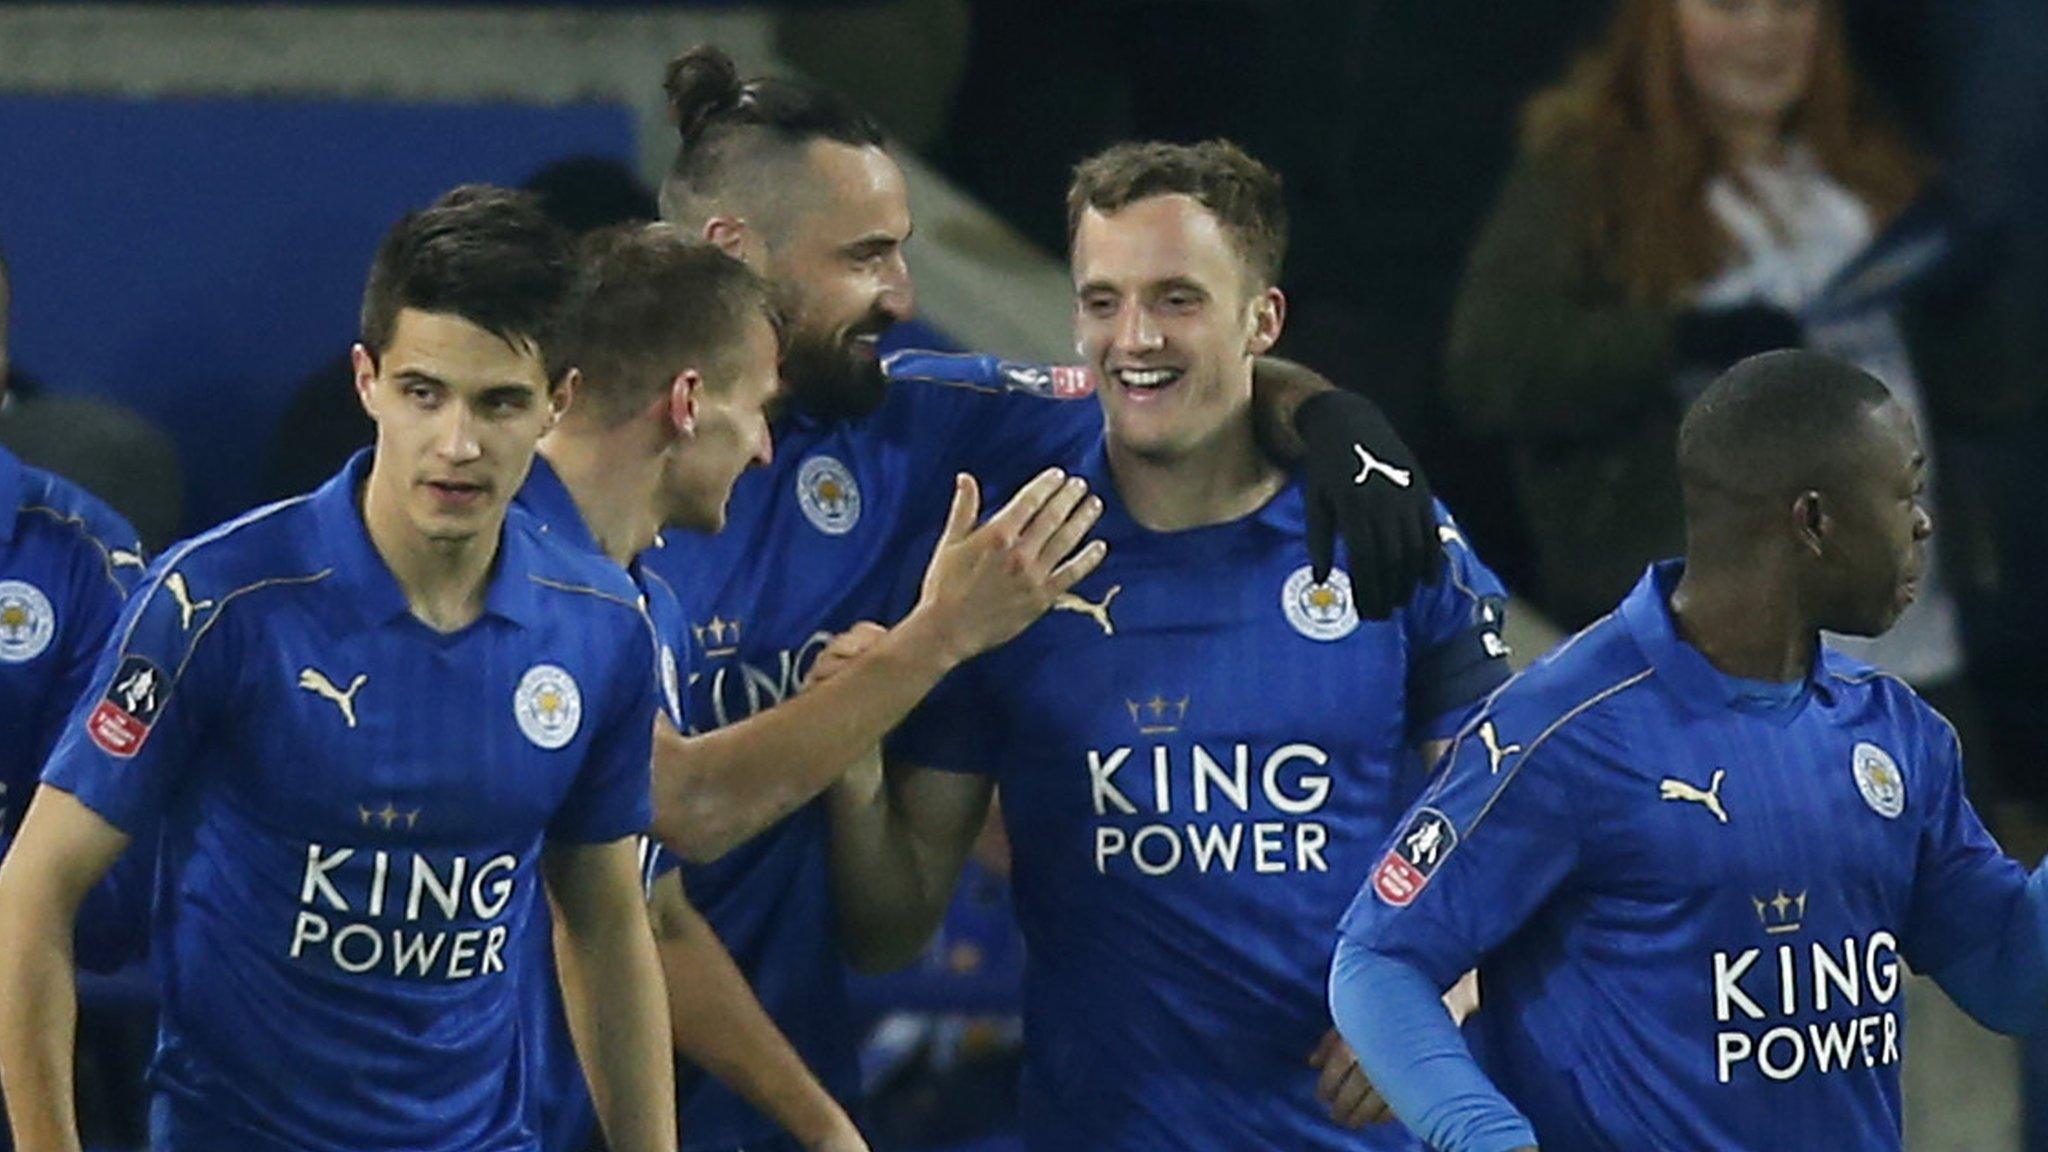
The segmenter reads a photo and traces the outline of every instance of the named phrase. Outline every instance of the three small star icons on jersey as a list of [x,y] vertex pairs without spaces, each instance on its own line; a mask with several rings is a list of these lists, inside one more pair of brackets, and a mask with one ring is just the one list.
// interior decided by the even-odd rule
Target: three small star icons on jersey
[[1790,896],[1780,887],[1773,898],[1752,897],[1753,905],[1766,933],[1773,935],[1795,932],[1801,928],[1806,909],[1807,893],[1804,889]]
[[730,655],[736,652],[740,643],[742,626],[738,619],[729,621],[715,615],[709,622],[691,627],[695,637],[707,656],[718,657]]
[[367,674],[359,674],[354,677],[346,690],[338,689],[331,679],[316,669],[308,667],[299,671],[298,687],[332,702],[340,711],[348,728],[352,729],[357,726],[357,717],[354,706],[354,697],[368,680]]
[[1725,769],[1717,769],[1713,774],[1709,787],[1703,790],[1684,780],[1667,777],[1660,782],[1659,794],[1662,800],[1700,804],[1713,814],[1718,823],[1729,824],[1729,816],[1722,802],[1719,792],[1727,773]]
[[393,830],[401,824],[408,830],[415,828],[422,809],[401,810],[388,800],[381,809],[373,809],[357,805],[357,812],[360,825],[364,827],[379,827],[387,831]]
[[1115,629],[1110,613],[1110,604],[1121,591],[1121,584],[1110,586],[1103,594],[1099,602],[1092,602],[1075,592],[1060,593],[1052,604],[1052,610],[1077,613],[1095,621],[1106,636],[1115,636]]
[[1126,708],[1141,735],[1160,735],[1176,732],[1185,719],[1189,704],[1189,697],[1184,695],[1176,700],[1166,698],[1163,694],[1155,692],[1149,700],[1125,700]]
[[184,575],[180,572],[173,571],[166,576],[163,583],[180,609],[182,630],[189,631],[197,614],[215,605],[212,599],[193,600]]

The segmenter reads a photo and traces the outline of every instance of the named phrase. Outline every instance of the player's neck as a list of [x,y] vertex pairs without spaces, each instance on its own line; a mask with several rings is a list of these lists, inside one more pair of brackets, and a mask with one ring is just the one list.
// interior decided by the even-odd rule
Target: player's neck
[[1110,435],[1106,451],[1111,475],[1122,503],[1136,522],[1152,532],[1173,532],[1230,522],[1252,514],[1279,493],[1288,478],[1259,447],[1249,418],[1231,422],[1208,442],[1173,456],[1140,453]]
[[503,509],[485,530],[457,540],[431,539],[418,530],[379,483],[374,468],[359,500],[365,525],[373,547],[398,584],[412,615],[434,630],[449,634],[466,627],[481,616],[503,528]]
[[1773,566],[1761,561],[1739,568],[1733,566],[1705,568],[1689,563],[1671,597],[1670,606],[1678,634],[1720,672],[1737,678],[1784,683],[1800,679],[1809,674],[1817,645],[1817,634],[1795,595],[1773,591],[1783,583],[1768,578]]
[[541,440],[540,452],[564,482],[583,521],[608,557],[623,566],[652,545],[661,528],[654,495],[660,480],[662,458],[615,442],[605,435],[566,432],[559,429]]

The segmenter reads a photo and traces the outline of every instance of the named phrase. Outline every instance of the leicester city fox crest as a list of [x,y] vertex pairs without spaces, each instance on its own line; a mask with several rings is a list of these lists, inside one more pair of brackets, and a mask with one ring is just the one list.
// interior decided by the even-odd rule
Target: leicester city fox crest
[[549,751],[560,749],[572,741],[580,725],[581,711],[580,690],[574,679],[566,670],[552,664],[537,664],[527,670],[520,680],[514,695],[515,717],[522,733],[536,746]]
[[862,509],[861,491],[851,472],[837,458],[818,454],[804,461],[797,473],[797,495],[800,507],[808,521],[821,532],[832,536],[844,535],[858,523]]
[[55,615],[50,601],[36,586],[23,581],[0,581],[0,663],[23,663],[40,655],[47,649],[54,635]]
[[1863,742],[1855,746],[1852,753],[1852,769],[1860,793],[1871,808],[1886,819],[1895,819],[1902,813],[1906,799],[1904,778],[1897,764],[1889,754],[1875,744]]
[[1352,595],[1349,577],[1341,568],[1331,570],[1327,580],[1319,583],[1314,580],[1311,567],[1304,565],[1293,572],[1284,583],[1281,598],[1281,607],[1288,622],[1298,633],[1313,640],[1330,642],[1342,639],[1356,630],[1360,622]]

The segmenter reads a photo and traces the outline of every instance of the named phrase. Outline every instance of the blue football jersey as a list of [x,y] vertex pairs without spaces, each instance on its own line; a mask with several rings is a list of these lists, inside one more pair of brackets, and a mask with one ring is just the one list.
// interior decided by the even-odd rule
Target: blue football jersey
[[1095,534],[1110,544],[1106,562],[1016,640],[961,667],[891,739],[890,760],[993,776],[1012,845],[1016,906],[1026,942],[1024,1128],[1029,1147],[1046,1150],[1415,1148],[1398,1125],[1347,1133],[1327,1117],[1307,1058],[1332,1025],[1325,1001],[1330,935],[1386,831],[1422,783],[1412,746],[1448,734],[1508,674],[1498,630],[1505,593],[1440,510],[1447,571],[1386,622],[1359,618],[1341,562],[1326,584],[1311,579],[1303,490],[1298,477],[1254,515],[1221,525],[1163,534],[1142,529],[1121,505],[1098,444],[1071,465],[1106,502]]
[[87,681],[123,602],[145,565],[134,529],[97,498],[58,476],[26,465],[0,447],[0,856],[24,813],[42,765]]
[[551,541],[518,509],[508,515],[481,619],[453,634],[436,633],[410,614],[403,592],[372,545],[356,504],[369,459],[362,453],[316,494],[260,510],[184,544],[157,562],[128,606],[43,776],[131,835],[161,826],[151,954],[162,984],[161,1034],[151,1069],[153,1147],[164,1149],[486,1150],[538,1148],[528,1122],[520,1002],[542,842],[609,843],[647,828],[655,654],[636,590],[621,569]]
[[[595,1130],[596,1116],[580,1060],[572,1044],[556,971],[548,906],[545,901],[535,904],[533,930],[527,934],[535,954],[526,987],[525,1020],[532,1027],[530,1109],[543,1152],[583,1152]],[[680,692],[690,633],[673,590],[660,578],[636,562],[627,569],[642,597],[642,605],[654,629],[656,660],[648,672],[656,678],[662,711],[679,729],[684,726]],[[540,531],[562,544],[611,563],[577,508],[573,496],[547,458],[537,456],[514,504],[533,519]],[[659,871],[676,866],[673,858],[662,858],[651,840],[643,844],[643,869],[649,886]]]
[[[832,635],[863,619],[884,620],[899,575],[907,565],[921,571],[930,551],[915,545],[945,517],[956,471],[974,472],[989,492],[1005,491],[1098,433],[1101,419],[1094,403],[1058,403],[1009,390],[986,358],[899,354],[888,361],[893,383],[880,410],[860,419],[825,422],[798,411],[776,422],[774,462],[742,476],[730,502],[727,528],[718,535],[672,532],[642,562],[673,585],[695,630],[686,706],[694,731],[742,720],[796,692],[817,653]],[[685,886],[752,984],[762,1004],[825,1086],[844,1102],[858,1097],[854,1024],[847,1000],[844,959],[828,890],[826,811],[822,801],[811,804],[709,866],[684,865]],[[682,1081],[684,1140],[691,1149],[730,1148],[777,1135],[778,1126],[723,1087],[694,1072]]]
[[1678,635],[1667,602],[1680,568],[1655,566],[1622,605],[1502,689],[1460,735],[1447,767],[1400,824],[1341,927],[1356,943],[1411,964],[1443,985],[1478,965],[1485,1004],[1465,1028],[1484,1070],[1533,1125],[1543,1146],[1578,1150],[1709,1149],[1871,1150],[1900,1148],[1905,967],[1933,974],[1986,948],[2023,897],[2024,873],[1997,850],[1963,795],[1958,741],[1948,724],[1899,680],[1823,649],[1806,681],[1778,693],[1722,675]]

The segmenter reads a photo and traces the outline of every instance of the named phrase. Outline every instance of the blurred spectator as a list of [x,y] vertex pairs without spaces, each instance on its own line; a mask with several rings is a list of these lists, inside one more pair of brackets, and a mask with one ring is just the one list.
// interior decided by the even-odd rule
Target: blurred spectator
[[[2048,390],[2048,10],[2036,0],[1939,0],[1941,40],[1950,54],[1954,93],[1947,124],[1954,151],[1954,182],[1974,248],[1983,256],[1993,278],[1983,303],[2000,324],[2002,378],[2012,387],[2035,394]],[[1981,483],[1983,528],[1997,542],[1996,564],[1965,584],[1964,619],[1973,669],[2002,757],[2016,765],[2030,762],[2048,739],[2048,712],[2039,705],[2048,681],[2048,621],[2038,609],[2038,575],[2048,563],[2048,520],[2039,509],[2040,492],[2048,488],[2048,418],[2038,409],[2009,419],[2008,435],[1975,445],[1948,460],[1952,474],[1976,473]],[[2048,845],[2048,780],[2038,780],[2021,795],[2033,801],[2035,829],[2031,841],[2012,842],[2005,826],[2009,849],[2023,861],[2037,860]],[[2048,1059],[2036,1059],[2036,1073],[2044,1085],[2035,1091],[2029,1148],[2048,1151]]]
[[[272,439],[262,487],[265,500],[284,499],[314,489],[334,474],[355,451],[372,443],[375,428],[357,401],[350,358],[346,351],[298,384]],[[577,235],[619,223],[654,220],[658,211],[653,194],[624,164],[598,156],[575,156],[552,162],[529,176],[522,186],[537,196],[546,215]]]
[[160,551],[174,536],[182,510],[182,480],[176,450],[166,435],[130,409],[104,400],[49,395],[39,383],[13,367],[9,353],[11,287],[4,253],[0,253],[0,443],[27,463],[65,477],[103,499],[134,526],[148,551]]
[[[1537,605],[1566,627],[1579,627],[1616,603],[1649,560],[1680,551],[1682,524],[1673,458],[1677,420],[1690,396],[1718,371],[1747,354],[1802,343],[1849,358],[1881,377],[1941,444],[1993,428],[2025,402],[1990,370],[1983,322],[1935,287],[1946,235],[1932,207],[1905,214],[1927,189],[1928,164],[1876,110],[1852,71],[1835,0],[1623,0],[1600,47],[1529,107],[1521,158],[1473,255],[1456,311],[1447,373],[1451,399],[1475,429],[1507,437],[1538,561]],[[1884,640],[1860,652],[1929,689],[1956,684],[1963,661],[1954,600],[1937,563],[1923,581],[1921,601]],[[1982,536],[1950,526],[1936,537],[1946,561],[1980,569]],[[1944,510],[1969,506],[1944,480],[1938,493]]]

